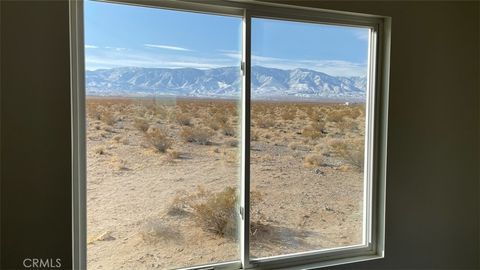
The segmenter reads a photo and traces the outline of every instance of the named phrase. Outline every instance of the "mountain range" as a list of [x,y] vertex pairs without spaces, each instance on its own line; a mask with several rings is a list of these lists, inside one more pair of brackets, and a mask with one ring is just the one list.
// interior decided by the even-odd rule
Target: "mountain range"
[[[178,96],[182,97],[227,98],[237,97],[240,92],[242,79],[240,69],[236,67],[225,67],[209,69],[179,68],[175,69],[163,68],[122,67],[109,69],[100,69],[92,71],[86,71],[86,89],[87,95],[98,96]],[[297,98],[345,100],[365,100],[367,77],[349,77],[333,76],[313,70],[300,68],[288,70],[258,66],[253,66],[251,70],[252,97],[260,99],[293,99]]]

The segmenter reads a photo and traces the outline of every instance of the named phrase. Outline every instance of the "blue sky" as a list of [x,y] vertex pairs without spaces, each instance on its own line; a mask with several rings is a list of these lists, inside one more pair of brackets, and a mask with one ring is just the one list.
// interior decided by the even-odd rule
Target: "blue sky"
[[[85,53],[87,70],[128,66],[177,68],[188,67],[204,69],[228,66],[238,66],[241,53],[241,18],[183,12],[124,5],[85,1]],[[336,76],[365,76],[367,69],[368,30],[364,29],[261,19],[252,19],[252,64],[285,69],[290,69],[299,67],[312,69]]]

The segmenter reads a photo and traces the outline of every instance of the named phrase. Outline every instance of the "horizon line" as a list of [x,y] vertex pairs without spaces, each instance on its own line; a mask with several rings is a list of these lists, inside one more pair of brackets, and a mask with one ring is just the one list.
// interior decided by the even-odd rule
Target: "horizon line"
[[[131,66],[119,66],[121,67],[104,68],[100,68],[92,70],[86,69],[85,67],[85,71],[93,72],[98,71],[106,70],[121,69],[128,68],[149,69],[155,69],[176,70],[186,69],[201,70],[210,70],[226,68],[236,68],[236,66],[226,66],[220,67],[204,68],[182,67],[175,67],[171,68],[165,67],[151,67]],[[284,71],[303,70],[313,71],[316,72],[325,74],[332,77],[358,77],[362,78],[367,77],[367,75],[361,76],[356,75],[350,76],[337,76],[329,74],[325,72],[319,71],[313,69],[303,68],[283,69],[274,67],[270,67],[261,65],[254,65],[250,67],[252,68],[255,67],[259,67]],[[241,70],[239,65],[237,69]]]

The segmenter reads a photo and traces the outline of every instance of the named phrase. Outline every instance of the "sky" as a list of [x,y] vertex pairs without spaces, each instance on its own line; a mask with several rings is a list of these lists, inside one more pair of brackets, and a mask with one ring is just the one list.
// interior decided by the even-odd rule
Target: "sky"
[[[130,66],[141,67],[182,68],[186,67],[204,69],[231,66],[238,66],[241,58],[241,39],[242,33],[240,17],[212,15],[126,5],[96,2],[88,0],[85,4],[85,47],[86,69],[91,70]],[[252,23],[252,64],[283,69],[308,68],[335,76],[365,76],[367,71],[368,40],[368,29],[358,28],[253,18]]]

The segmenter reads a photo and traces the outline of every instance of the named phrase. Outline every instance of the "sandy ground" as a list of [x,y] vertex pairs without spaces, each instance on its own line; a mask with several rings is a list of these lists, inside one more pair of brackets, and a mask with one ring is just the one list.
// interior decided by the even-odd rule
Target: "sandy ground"
[[[87,99],[87,163],[88,269],[169,269],[218,262],[238,260],[238,243],[233,237],[212,232],[201,225],[195,215],[195,200],[204,201],[228,187],[238,187],[239,175],[237,121],[235,117],[235,104],[231,102],[182,101],[174,104],[162,104],[122,99]],[[252,221],[258,224],[251,233],[251,257],[262,257],[357,244],[362,243],[363,169],[350,162],[338,142],[361,141],[364,135],[362,106],[314,104],[302,105],[294,104],[254,103],[251,152],[251,174],[255,203],[252,207]],[[153,146],[146,137],[156,129],[164,130],[171,144],[164,154]],[[202,128],[209,131],[208,143],[188,142],[180,135],[184,128]],[[319,114],[325,126],[311,134],[309,127]],[[179,123],[178,119],[186,116],[190,123]],[[144,130],[139,129],[139,119],[147,125]],[[221,115],[233,116],[222,120]],[[293,113],[283,115],[287,110]],[[216,120],[221,127],[217,129]]]

